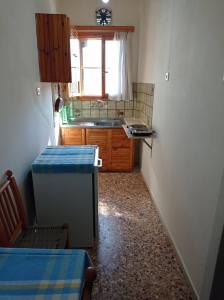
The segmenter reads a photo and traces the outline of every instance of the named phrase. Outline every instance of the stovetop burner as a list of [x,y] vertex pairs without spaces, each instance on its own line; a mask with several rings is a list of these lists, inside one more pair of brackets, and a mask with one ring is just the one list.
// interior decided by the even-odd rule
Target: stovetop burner
[[152,135],[153,132],[152,129],[151,129],[146,126],[142,124],[132,124],[134,125],[129,125],[128,128],[131,134],[137,136],[148,136]]

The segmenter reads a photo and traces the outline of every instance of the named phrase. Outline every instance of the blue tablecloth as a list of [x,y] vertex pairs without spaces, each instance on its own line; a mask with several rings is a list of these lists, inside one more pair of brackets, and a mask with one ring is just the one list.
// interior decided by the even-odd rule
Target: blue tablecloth
[[59,146],[55,147],[47,147],[35,160],[32,165],[32,171],[35,173],[61,173],[65,172],[84,173],[92,173],[94,169],[95,156],[96,148],[98,146]]
[[35,299],[40,300],[59,299],[63,300],[74,299],[80,299],[84,275],[84,270],[92,264],[86,251],[82,250],[40,249],[30,249],[0,248],[0,299],[32,300]]
[[47,146],[43,152],[42,151],[41,155],[73,155],[82,156],[84,152],[85,155],[91,155],[94,153],[97,146],[89,145],[84,145],[82,146]]

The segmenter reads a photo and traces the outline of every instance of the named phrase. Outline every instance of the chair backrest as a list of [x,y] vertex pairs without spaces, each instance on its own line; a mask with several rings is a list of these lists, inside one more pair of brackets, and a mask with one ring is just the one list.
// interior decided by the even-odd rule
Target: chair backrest
[[13,246],[14,242],[23,229],[27,222],[24,208],[21,195],[14,177],[12,171],[9,170],[5,172],[6,180],[0,188],[0,246],[7,247]]

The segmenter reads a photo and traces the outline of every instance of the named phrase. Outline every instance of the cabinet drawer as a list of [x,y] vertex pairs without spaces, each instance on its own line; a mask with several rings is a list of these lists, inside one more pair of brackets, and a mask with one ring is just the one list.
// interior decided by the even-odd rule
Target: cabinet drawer
[[109,141],[108,139],[109,135],[109,131],[106,129],[86,129],[86,143],[89,144],[98,145],[98,146],[103,148],[106,150],[108,146]]
[[85,143],[85,129],[79,128],[62,128],[62,144],[65,145],[84,145]]
[[112,129],[112,147],[115,148],[127,148],[131,147],[131,141],[126,135],[123,129],[124,128],[118,129]]

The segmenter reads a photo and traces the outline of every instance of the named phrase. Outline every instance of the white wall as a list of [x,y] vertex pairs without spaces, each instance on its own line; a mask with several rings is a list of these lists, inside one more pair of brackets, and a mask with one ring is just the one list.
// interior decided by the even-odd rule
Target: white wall
[[[51,88],[49,84],[40,84],[36,41],[35,12],[53,12],[54,8],[53,1],[17,0],[0,1],[0,101],[1,105],[0,112],[0,179],[7,168],[13,170],[20,185],[23,187],[28,172],[31,168],[31,163],[35,158],[48,143],[49,139],[53,140],[53,126],[52,103]],[[41,87],[41,97],[35,95],[35,87]]]
[[[143,0],[142,5],[138,81],[155,83],[153,126],[157,132],[157,136],[154,140],[152,158],[147,148],[143,144],[141,169],[146,182],[152,193],[163,220],[175,244],[187,272],[197,293],[203,300],[208,298],[214,266],[214,258],[216,254],[224,218],[216,209],[222,206],[223,198],[220,193],[224,159],[224,83],[222,79],[224,71],[224,48],[223,21],[224,5],[223,0]],[[166,70],[170,71],[170,81],[166,82],[164,77]]]
[[128,25],[136,27],[135,33],[132,33],[132,56],[133,66],[132,70],[133,76],[133,81],[136,81],[137,70],[138,40],[138,34],[139,12],[139,2],[135,0],[111,0],[108,4],[104,4],[101,0],[56,0],[56,2],[58,13],[63,13],[69,16],[72,25],[96,25],[95,12],[97,8],[106,7],[112,10],[112,25],[117,26],[123,26]]

